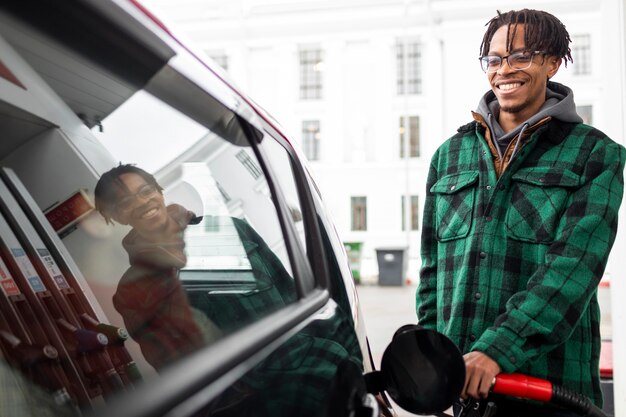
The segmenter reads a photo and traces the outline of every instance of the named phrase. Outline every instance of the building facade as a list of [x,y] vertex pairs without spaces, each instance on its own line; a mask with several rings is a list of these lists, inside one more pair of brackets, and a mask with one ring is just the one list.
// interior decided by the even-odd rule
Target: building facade
[[[340,234],[346,242],[362,242],[361,274],[365,279],[377,276],[376,248],[407,247],[409,257],[408,278],[416,281],[419,269],[419,230],[429,161],[436,148],[460,126],[470,121],[470,114],[489,87],[478,63],[479,48],[487,21],[495,14],[500,2],[486,1],[468,3],[460,0],[318,0],[298,1],[276,0],[243,0],[227,2],[192,0],[183,1],[151,0],[148,4],[168,18],[168,23],[185,33],[196,46],[216,61],[250,96],[283,124],[308,158],[319,186],[334,217]],[[507,2],[507,8],[539,8],[553,13],[563,21],[571,34],[574,64],[560,70],[554,80],[572,86],[581,117],[612,136],[621,132],[620,120],[612,111],[619,96],[612,93],[604,56],[611,53],[608,27],[613,24],[608,0],[594,2],[563,0]]]

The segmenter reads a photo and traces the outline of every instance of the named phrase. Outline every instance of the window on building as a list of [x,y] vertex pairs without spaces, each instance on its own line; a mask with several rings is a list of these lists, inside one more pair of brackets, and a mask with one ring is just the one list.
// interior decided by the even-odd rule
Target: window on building
[[402,116],[399,120],[399,141],[400,157],[403,158],[407,157],[406,148],[408,148],[408,157],[415,158],[420,156],[420,134],[419,129],[420,125],[419,120],[419,116]]
[[591,74],[591,38],[589,34],[585,34],[583,35],[576,35],[572,36],[571,52],[573,60],[573,71],[575,75],[586,75]]
[[302,143],[304,152],[306,157],[310,160],[314,161],[319,159],[319,152],[320,130],[320,124],[318,120],[311,120],[307,121],[302,121]]
[[[407,195],[401,197],[401,206],[402,230],[406,230],[407,220],[407,216],[409,221],[410,226],[410,230],[419,230],[419,199],[417,195],[405,196]],[[406,201],[410,199],[410,206],[408,214],[406,208]]]
[[221,186],[219,182],[216,182],[216,186],[225,203],[229,203],[232,200],[227,191]]
[[228,66],[229,62],[228,57],[223,51],[206,51],[207,55],[219,65],[224,71],[228,71],[229,67]]
[[364,196],[352,196],[351,199],[351,230],[356,231],[367,231],[367,198]]
[[304,48],[299,51],[300,83],[300,99],[320,99],[322,96],[322,74],[324,62],[322,50],[318,48]]
[[421,94],[422,90],[421,53],[421,45],[416,41],[399,40],[396,44],[397,83],[397,95],[414,94]]
[[236,155],[236,157],[241,163],[255,179],[259,178],[263,175],[261,169],[258,165],[250,156],[246,150],[240,150]]
[[583,119],[583,123],[591,125],[593,123],[592,112],[593,109],[591,105],[582,105],[580,106],[576,106],[576,110],[578,115]]

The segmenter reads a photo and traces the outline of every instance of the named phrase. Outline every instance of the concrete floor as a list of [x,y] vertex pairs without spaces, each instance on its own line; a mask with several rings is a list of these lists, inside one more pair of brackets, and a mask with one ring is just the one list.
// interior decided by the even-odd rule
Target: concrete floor
[[[382,356],[394,333],[399,327],[405,324],[416,323],[415,304],[415,286],[394,286],[358,285],[357,291],[365,323],[371,350],[377,369],[379,369]],[[415,415],[402,410],[397,404],[394,409],[399,417],[406,417]]]

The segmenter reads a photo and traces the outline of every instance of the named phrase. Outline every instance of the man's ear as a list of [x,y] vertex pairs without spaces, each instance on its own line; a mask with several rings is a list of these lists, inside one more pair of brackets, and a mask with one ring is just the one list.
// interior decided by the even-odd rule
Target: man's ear
[[547,78],[550,79],[557,73],[560,67],[562,60],[561,58],[554,56],[549,56],[547,59],[548,70],[547,74]]

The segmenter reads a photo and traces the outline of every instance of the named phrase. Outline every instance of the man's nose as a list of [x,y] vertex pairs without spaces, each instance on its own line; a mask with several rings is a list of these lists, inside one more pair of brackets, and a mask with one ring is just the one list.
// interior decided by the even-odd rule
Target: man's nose
[[509,66],[509,62],[508,59],[503,59],[502,64],[498,70],[497,73],[500,74],[505,74],[513,72],[515,72],[515,70]]

